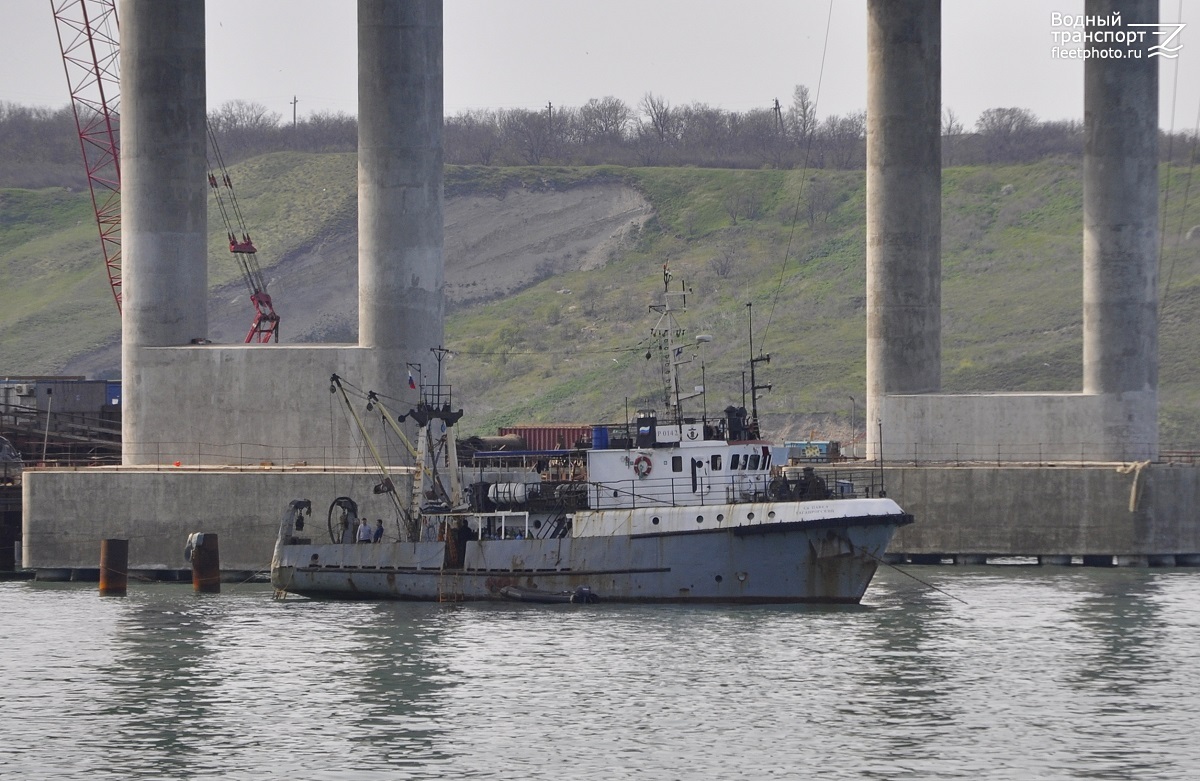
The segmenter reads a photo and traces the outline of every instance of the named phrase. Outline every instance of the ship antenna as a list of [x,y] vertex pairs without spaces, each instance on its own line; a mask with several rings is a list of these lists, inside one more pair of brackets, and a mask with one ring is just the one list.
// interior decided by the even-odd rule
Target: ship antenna
[[751,376],[751,426],[753,439],[761,436],[759,424],[759,418],[757,406],[758,390],[762,389],[771,390],[771,384],[759,385],[756,380],[755,366],[759,363],[770,363],[770,354],[763,355],[760,348],[760,354],[756,357],[754,353],[753,336],[753,302],[746,303],[749,313],[750,372]]

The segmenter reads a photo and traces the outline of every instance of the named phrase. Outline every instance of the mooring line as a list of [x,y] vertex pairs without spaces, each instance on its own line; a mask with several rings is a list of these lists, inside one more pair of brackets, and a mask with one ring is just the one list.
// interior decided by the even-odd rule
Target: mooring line
[[965,605],[970,605],[966,601],[938,587],[919,578],[863,548],[859,546],[855,546],[851,543],[852,547],[857,548],[863,553],[881,563],[927,587],[961,603]]

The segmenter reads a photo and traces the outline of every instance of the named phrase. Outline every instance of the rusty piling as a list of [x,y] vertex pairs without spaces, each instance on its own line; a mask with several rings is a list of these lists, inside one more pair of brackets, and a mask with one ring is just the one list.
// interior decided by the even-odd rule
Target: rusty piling
[[125,596],[127,592],[128,566],[128,540],[122,539],[102,539],[101,543],[99,573],[99,595],[104,596]]
[[195,534],[195,543],[191,553],[192,570],[194,591],[198,593],[220,593],[220,564],[218,535],[214,533]]

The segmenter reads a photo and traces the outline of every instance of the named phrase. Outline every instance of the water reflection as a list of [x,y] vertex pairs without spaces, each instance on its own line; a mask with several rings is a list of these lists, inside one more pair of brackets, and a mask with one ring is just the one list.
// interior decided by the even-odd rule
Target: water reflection
[[124,600],[101,600],[91,589],[0,584],[0,614],[14,617],[0,628],[0,700],[8,733],[0,745],[0,773],[7,778],[496,778],[560,779],[817,777],[828,779],[1188,778],[1200,757],[1194,738],[1200,677],[1191,655],[1200,644],[1200,573],[988,567],[916,569],[931,584],[963,599],[965,604],[892,572],[881,572],[864,605],[858,608],[520,605],[439,606],[398,603],[273,602],[265,587],[247,587],[201,598],[173,585],[136,589]]

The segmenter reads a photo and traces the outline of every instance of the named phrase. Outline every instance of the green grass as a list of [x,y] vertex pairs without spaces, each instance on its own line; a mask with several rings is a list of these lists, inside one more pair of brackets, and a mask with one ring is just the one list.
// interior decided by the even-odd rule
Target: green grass
[[[853,395],[862,409],[865,378],[865,182],[862,172],[733,171],[683,168],[489,168],[471,166],[446,169],[446,196],[570,188],[598,182],[621,182],[639,189],[655,207],[655,217],[602,269],[557,275],[504,298],[455,308],[446,325],[446,344],[458,352],[448,368],[470,433],[493,433],[498,426],[524,422],[597,422],[621,419],[627,407],[661,406],[659,358],[645,359],[648,331],[655,318],[646,309],[661,293],[663,262],[693,289],[683,321],[691,335],[712,334],[682,385],[697,385],[702,360],[711,412],[740,401],[748,356],[746,302],[754,302],[755,349],[771,355],[758,380],[774,386],[759,404],[769,427],[845,435]],[[1078,161],[1048,160],[1031,165],[951,168],[943,172],[943,389],[947,391],[1079,391],[1082,373],[1082,187]],[[119,325],[107,288],[86,193],[0,190],[0,372],[53,373],[71,356],[116,333]],[[356,229],[356,157],[281,153],[245,161],[231,171],[265,268],[332,235]],[[1164,293],[1160,339],[1160,398],[1163,445],[1200,446],[1200,319],[1192,316],[1200,302],[1200,243],[1179,238],[1200,221],[1200,204],[1182,202],[1185,169],[1176,169],[1167,215],[1160,288]],[[210,218],[210,280],[214,285],[237,277],[214,213]],[[809,221],[805,201],[819,185],[831,194],[829,212]],[[725,252],[737,259],[725,274],[716,262]]]

